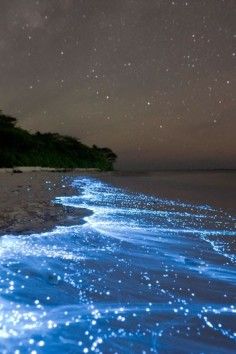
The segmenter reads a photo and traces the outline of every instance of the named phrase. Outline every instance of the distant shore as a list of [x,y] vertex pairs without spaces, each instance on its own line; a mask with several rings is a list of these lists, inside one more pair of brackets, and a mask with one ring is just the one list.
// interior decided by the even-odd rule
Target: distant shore
[[78,172],[99,172],[100,170],[96,168],[53,168],[49,167],[31,166],[28,167],[20,166],[19,167],[7,168],[0,168],[0,173],[16,173],[35,172]]

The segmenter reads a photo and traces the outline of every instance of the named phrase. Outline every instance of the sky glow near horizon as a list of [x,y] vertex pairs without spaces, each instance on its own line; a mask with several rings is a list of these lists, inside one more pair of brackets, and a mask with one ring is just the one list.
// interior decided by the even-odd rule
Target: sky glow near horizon
[[66,353],[69,349],[79,353],[145,353],[156,353],[168,350],[174,353],[186,348],[195,353],[233,353],[236,345],[236,315],[235,296],[236,282],[234,242],[236,237],[235,224],[235,217],[206,205],[192,205],[172,200],[164,200],[142,194],[129,193],[93,178],[78,178],[72,183],[78,190],[78,196],[56,198],[56,203],[79,208],[87,208],[94,213],[85,218],[86,224],[65,227],[61,226],[52,231],[24,236],[5,235],[1,237],[0,314],[0,351],[7,353],[54,353],[59,348],[61,353]]

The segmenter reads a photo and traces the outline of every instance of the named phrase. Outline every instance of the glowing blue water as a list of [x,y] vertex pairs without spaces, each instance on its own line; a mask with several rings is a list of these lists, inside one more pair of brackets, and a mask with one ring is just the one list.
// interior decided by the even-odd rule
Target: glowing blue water
[[217,211],[207,206],[193,206],[173,201],[167,201],[152,197],[138,194],[130,194],[94,179],[80,178],[73,182],[78,189],[78,196],[57,198],[56,203],[93,210],[93,215],[86,217],[86,224],[70,227],[58,227],[52,232],[22,236],[6,235],[1,238],[0,253],[1,260],[0,277],[0,353],[8,353],[116,353],[236,353],[236,318],[235,219],[221,211]]

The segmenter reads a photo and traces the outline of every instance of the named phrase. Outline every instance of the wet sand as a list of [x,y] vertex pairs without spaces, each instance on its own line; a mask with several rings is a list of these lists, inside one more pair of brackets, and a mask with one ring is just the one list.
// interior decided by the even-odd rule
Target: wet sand
[[73,173],[31,172],[25,173],[0,173],[0,235],[12,233],[16,234],[21,233],[25,234],[40,231],[49,231],[57,225],[71,225],[80,224],[83,217],[89,214],[87,210],[71,208],[52,203],[55,197],[64,196],[70,196],[76,193],[70,185],[72,178],[79,174]]

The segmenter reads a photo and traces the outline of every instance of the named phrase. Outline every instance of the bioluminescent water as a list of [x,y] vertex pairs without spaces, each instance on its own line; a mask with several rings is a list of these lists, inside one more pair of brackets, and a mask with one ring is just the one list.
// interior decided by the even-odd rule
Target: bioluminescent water
[[102,182],[97,179],[80,177],[72,183],[79,191],[74,197],[60,197],[54,202],[77,208],[87,208],[93,212],[85,218],[85,223],[67,227],[57,227],[51,232],[21,236],[7,235],[1,236],[0,253],[1,260],[0,277],[0,353],[47,353],[190,353],[236,353],[236,288],[235,245],[236,239],[235,218],[219,210],[206,206],[187,205],[180,202],[164,200],[142,194],[130,193]]

